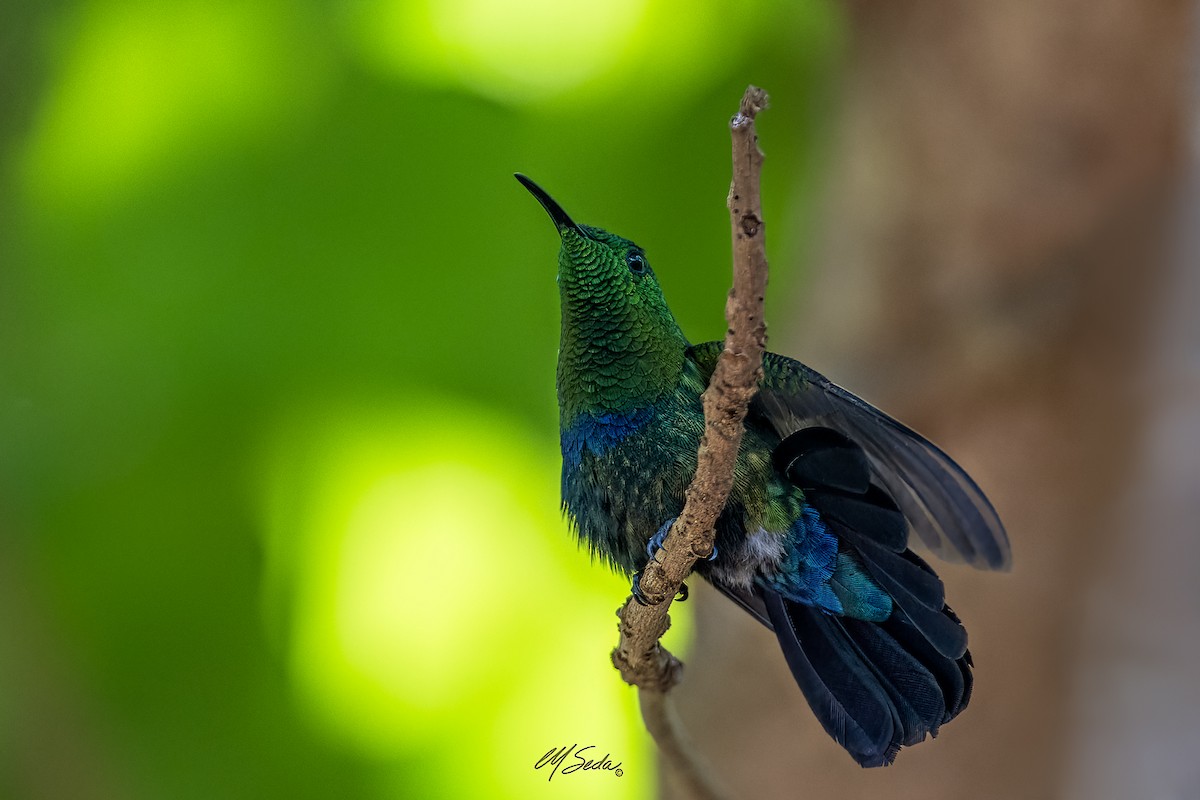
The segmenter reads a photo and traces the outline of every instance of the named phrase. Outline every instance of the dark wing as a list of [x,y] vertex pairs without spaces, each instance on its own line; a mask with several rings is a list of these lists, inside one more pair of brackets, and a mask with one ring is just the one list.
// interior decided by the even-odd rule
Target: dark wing
[[[764,579],[747,588],[725,585],[718,576],[709,576],[715,586],[775,632],[796,681],[825,730],[865,768],[889,764],[902,746],[916,745],[958,715],[968,703],[973,678],[966,631],[945,603],[944,586],[926,563],[906,549],[908,526],[899,506],[871,479],[870,460],[863,448],[832,428],[806,427],[788,436],[771,452],[776,471],[805,493],[805,500],[837,536],[839,557],[850,556],[858,570],[835,571],[830,582],[846,590],[838,596],[851,612],[856,596],[883,593],[892,598],[886,620],[866,621],[851,614],[831,614],[778,592]],[[872,588],[864,585],[868,575],[879,585]]]
[[[873,478],[892,496],[924,544],[938,557],[951,561],[962,561],[979,568],[1006,570],[1011,567],[1011,550],[1005,530],[993,507],[976,483],[942,450],[917,433],[798,361],[770,353],[764,357],[764,378],[750,410],[750,421],[766,425],[783,438],[803,428],[818,426],[833,429],[853,440],[866,451]],[[689,352],[706,376],[710,376],[722,346],[718,341],[693,346]]]

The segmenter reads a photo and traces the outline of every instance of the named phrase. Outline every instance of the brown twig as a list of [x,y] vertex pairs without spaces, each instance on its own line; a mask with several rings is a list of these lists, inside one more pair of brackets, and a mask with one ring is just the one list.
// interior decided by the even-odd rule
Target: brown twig
[[668,608],[698,559],[712,553],[716,522],[728,499],[748,405],[757,390],[766,335],[763,307],[767,273],[759,183],[763,158],[754,124],[756,114],[767,106],[767,93],[751,85],[730,124],[733,149],[733,178],[727,202],[732,219],[734,281],[726,306],[727,331],[724,347],[704,396],[705,432],[699,445],[697,471],[687,491],[684,509],[642,574],[639,586],[648,605],[637,604],[631,596],[618,613],[620,640],[611,658],[625,681],[639,688],[639,698],[645,722],[667,762],[696,797],[721,797],[690,748],[680,737],[666,692],[679,681],[682,664],[658,642],[669,626]]
[[688,738],[674,710],[669,693],[655,690],[639,689],[639,702],[642,716],[647,729],[656,742],[664,761],[668,764],[678,783],[687,796],[701,800],[724,800],[724,795],[718,788],[706,765],[696,754],[694,746]]

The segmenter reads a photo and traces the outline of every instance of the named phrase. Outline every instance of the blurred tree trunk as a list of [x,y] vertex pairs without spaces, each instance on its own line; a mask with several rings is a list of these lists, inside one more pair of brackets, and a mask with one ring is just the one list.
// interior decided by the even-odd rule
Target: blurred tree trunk
[[[1066,797],[1072,800],[1123,800],[1131,797],[1200,798],[1200,686],[1195,678],[1200,658],[1200,535],[1200,494],[1196,492],[1200,466],[1200,233],[1200,142],[1193,140],[1187,184],[1174,215],[1170,268],[1156,310],[1147,379],[1138,385],[1146,400],[1147,423],[1139,447],[1128,455],[1133,474],[1117,515],[1118,533],[1100,555],[1090,590],[1073,684],[1072,745],[1068,760]],[[1200,53],[1192,52],[1193,79],[1200,74]],[[1200,93],[1193,82],[1192,108]]]
[[[771,349],[795,355],[923,431],[955,456],[989,493],[1010,530],[1016,567],[1006,576],[943,565],[948,595],[970,631],[977,681],[974,703],[934,741],[904,751],[888,770],[862,771],[818,728],[769,636],[709,593],[698,593],[698,641],[678,705],[716,772],[740,796],[772,797],[1005,798],[1060,797],[1071,744],[1070,687],[1088,589],[1122,517],[1117,512],[1147,415],[1136,392],[1151,341],[1148,334],[1164,273],[1164,227],[1185,148],[1187,59],[1193,12],[1191,3],[1130,0],[982,3],[848,3],[852,35],[817,269],[797,307],[800,330],[776,318]],[[781,101],[786,87],[769,87]]]

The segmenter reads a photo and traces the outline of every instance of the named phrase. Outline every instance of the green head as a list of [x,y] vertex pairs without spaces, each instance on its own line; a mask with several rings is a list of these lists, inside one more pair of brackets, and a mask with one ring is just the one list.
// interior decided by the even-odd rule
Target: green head
[[631,241],[594,227],[576,224],[546,192],[526,177],[517,173],[516,178],[539,200],[554,222],[561,239],[558,273],[562,319],[557,381],[561,420],[565,426],[584,413],[598,417],[648,407],[679,383],[687,342],[671,313],[643,250]]

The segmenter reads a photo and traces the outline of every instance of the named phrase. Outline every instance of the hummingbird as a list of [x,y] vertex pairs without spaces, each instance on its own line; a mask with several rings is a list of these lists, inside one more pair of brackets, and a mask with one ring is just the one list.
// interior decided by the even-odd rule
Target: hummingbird
[[[1012,552],[1001,520],[979,487],[949,456],[925,438],[797,360],[765,352],[759,387],[747,413],[730,496],[716,524],[714,552],[693,570],[774,633],[797,684],[826,732],[864,768],[891,764],[900,749],[933,736],[968,705],[974,684],[965,627],[945,601],[944,585],[927,562],[909,548],[911,531],[935,556],[985,569],[1009,569]],[[701,399],[724,343],[690,344],[671,312],[644,250],[629,240],[596,227],[576,223],[550,195],[523,174],[515,175],[547,211],[560,237],[557,280],[561,301],[561,327],[556,379],[560,426],[562,505],[572,530],[594,556],[633,579],[635,597],[641,598],[636,577],[681,512],[705,425]]]

